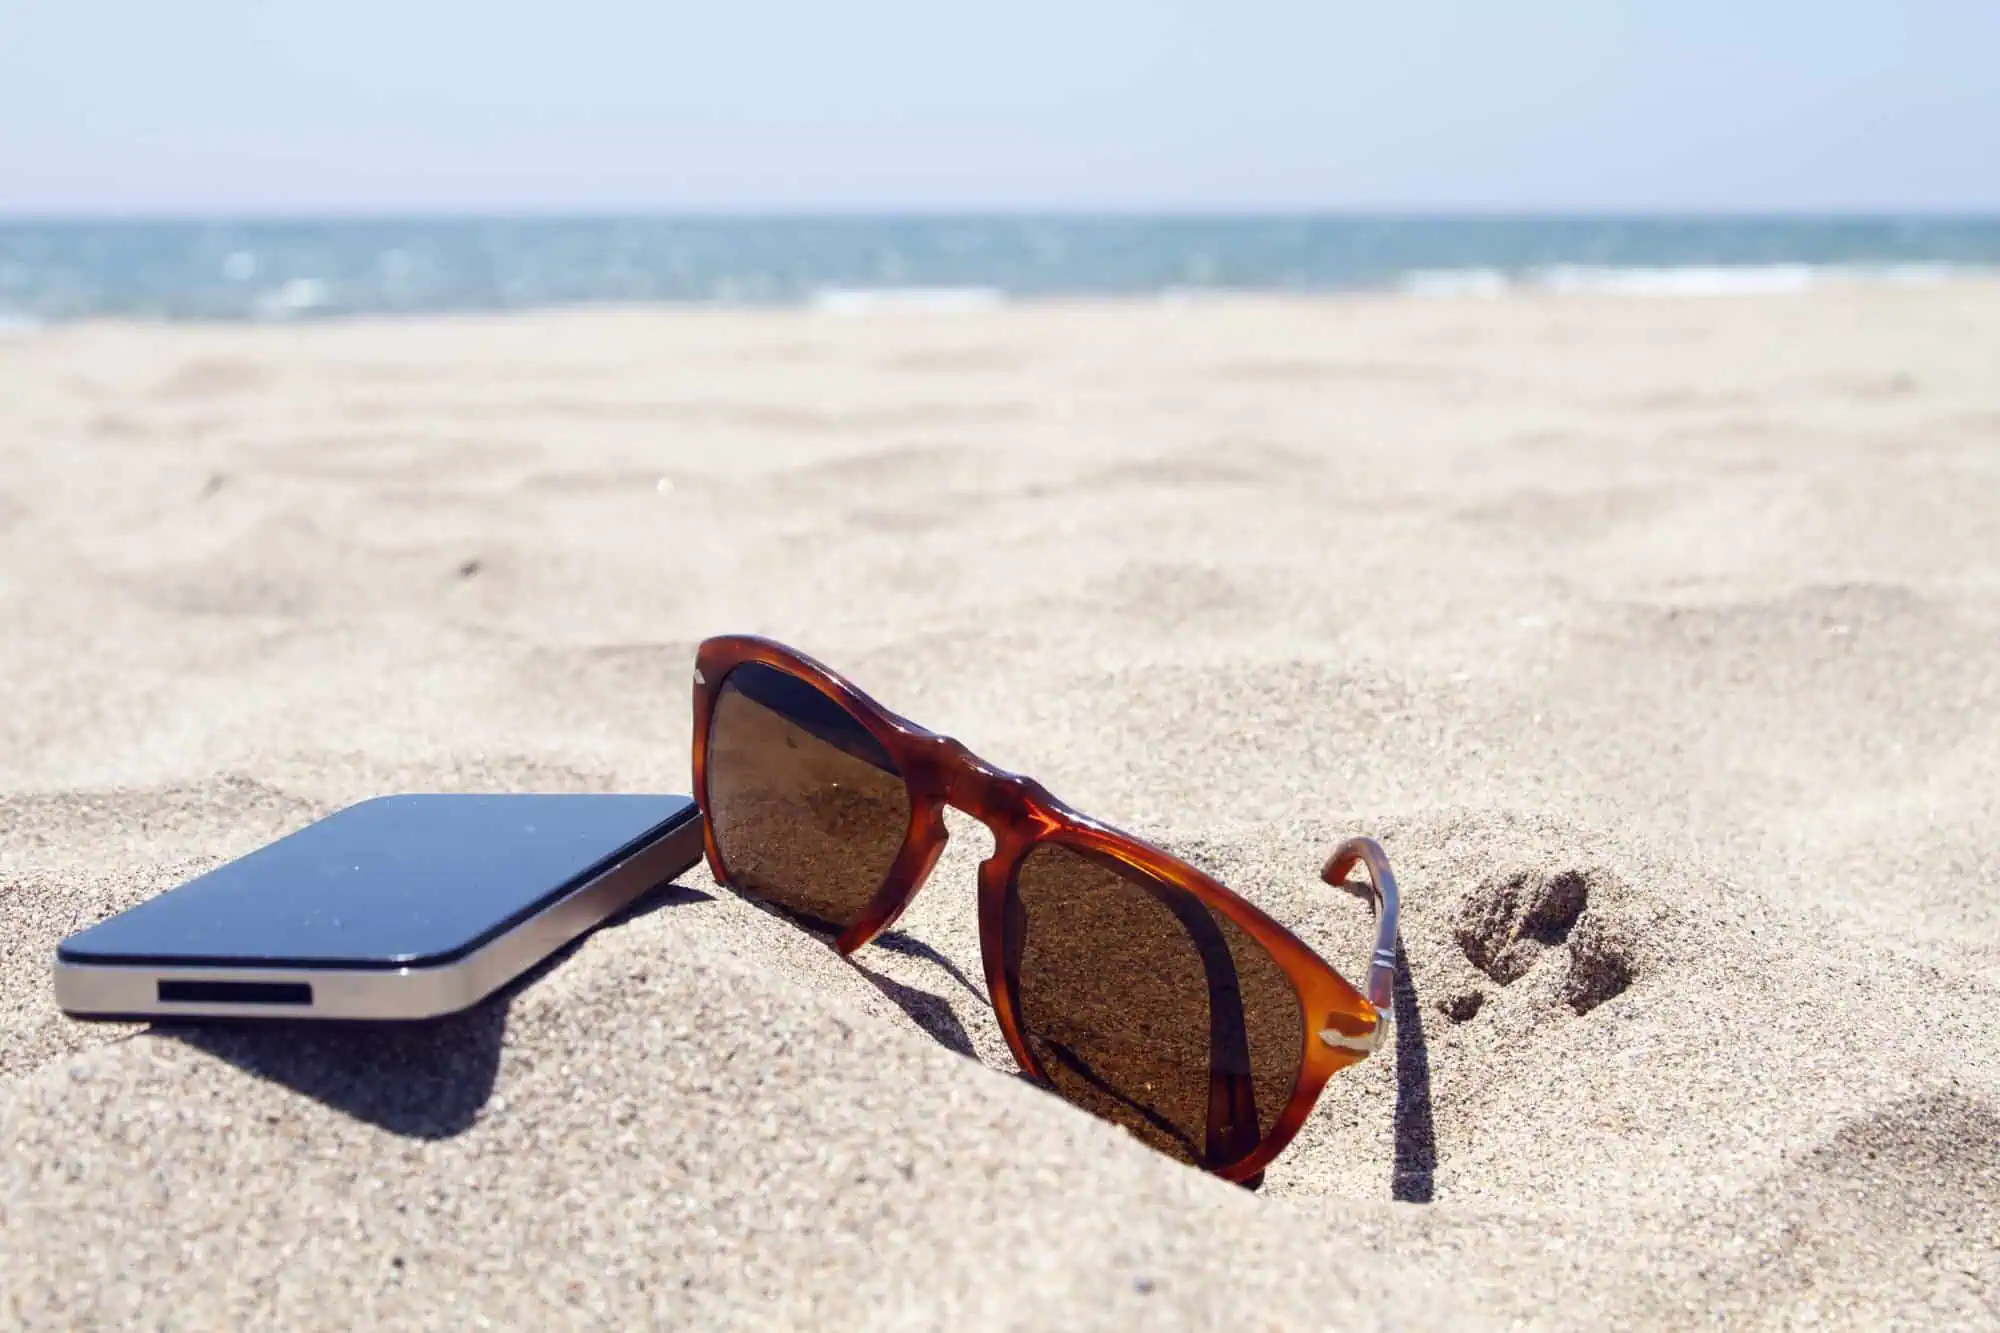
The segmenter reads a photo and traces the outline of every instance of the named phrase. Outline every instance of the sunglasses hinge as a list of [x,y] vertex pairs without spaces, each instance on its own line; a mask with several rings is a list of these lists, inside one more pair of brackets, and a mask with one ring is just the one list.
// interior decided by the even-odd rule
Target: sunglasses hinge
[[1393,1017],[1388,1011],[1377,1009],[1376,1022],[1368,1032],[1358,1035],[1351,1035],[1331,1027],[1320,1030],[1317,1035],[1324,1044],[1331,1048],[1359,1052],[1365,1057],[1380,1049],[1385,1042],[1393,1024]]

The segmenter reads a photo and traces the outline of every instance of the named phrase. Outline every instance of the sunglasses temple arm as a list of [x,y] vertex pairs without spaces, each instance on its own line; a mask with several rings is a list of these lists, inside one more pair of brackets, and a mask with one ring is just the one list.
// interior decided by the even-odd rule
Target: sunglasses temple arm
[[[1392,1010],[1398,955],[1398,893],[1395,878],[1383,848],[1371,838],[1355,837],[1341,844],[1327,861],[1321,876],[1328,885],[1347,888],[1370,899],[1377,913],[1378,929],[1365,984],[1366,997],[1379,1013],[1386,1014]],[[1347,885],[1347,875],[1357,864],[1366,865],[1369,881],[1364,889]]]

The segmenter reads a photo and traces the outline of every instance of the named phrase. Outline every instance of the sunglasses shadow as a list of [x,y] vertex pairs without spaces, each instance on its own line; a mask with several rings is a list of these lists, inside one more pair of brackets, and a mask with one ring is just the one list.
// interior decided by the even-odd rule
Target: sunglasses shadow
[[931,946],[900,931],[891,930],[876,939],[872,944],[903,956],[918,959],[936,967],[945,973],[971,996],[983,1004],[988,1003],[988,996],[982,986],[975,985],[954,962]]
[[656,887],[466,1011],[431,1019],[398,1021],[250,1020],[203,1019],[153,1022],[149,1032],[186,1044],[251,1075],[283,1086],[363,1122],[414,1140],[441,1140],[457,1136],[473,1126],[495,1087],[511,1000],[571,957],[595,933],[625,925],[664,908],[710,900],[710,894],[675,883]]
[[[924,1033],[955,1054],[977,1060],[977,1051],[967,1030],[945,997],[892,979],[871,968],[853,955],[846,961],[911,1019]],[[915,959],[939,970],[980,1003],[988,1003],[985,992],[973,984],[955,963],[931,946],[907,934],[892,929],[871,943],[903,957]]]
[[[954,1054],[977,1060],[976,1049],[965,1026],[944,997],[895,980],[868,966],[858,954],[849,954],[844,961],[910,1018],[920,1031]],[[987,1003],[986,992],[972,983],[958,966],[935,948],[901,931],[888,930],[870,942],[870,948],[880,948],[937,969],[982,1004]],[[802,914],[776,902],[745,899],[753,907],[800,929],[831,946],[842,930],[837,924]]]
[[[1394,1151],[1391,1184],[1392,1198],[1400,1202],[1431,1203],[1435,1194],[1436,1143],[1429,1058],[1420,997],[1400,938],[1397,944],[1397,971],[1393,1002],[1396,1029],[1397,1089],[1393,1117]],[[936,1042],[958,1055],[979,1059],[968,1032],[944,997],[888,978],[850,956],[849,963]],[[932,964],[983,1004],[988,997],[949,959],[919,939],[891,930],[872,943],[898,954]],[[1253,1193],[1261,1188],[1264,1178],[1262,1174],[1241,1184]]]
[[1397,1096],[1394,1117],[1394,1163],[1391,1182],[1392,1198],[1401,1202],[1428,1203],[1433,1202],[1436,1149],[1430,1070],[1419,997],[1400,938],[1397,943],[1397,971],[1393,999],[1396,1028],[1397,1068]]
[[864,978],[893,1003],[923,1031],[940,1045],[958,1055],[977,1060],[977,1055],[968,1031],[944,998],[895,981],[850,958],[848,962]]

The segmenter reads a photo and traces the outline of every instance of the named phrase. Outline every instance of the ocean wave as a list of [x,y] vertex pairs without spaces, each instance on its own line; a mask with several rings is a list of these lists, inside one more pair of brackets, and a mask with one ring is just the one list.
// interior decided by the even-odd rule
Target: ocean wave
[[953,313],[992,309],[1005,304],[1007,295],[999,288],[982,286],[950,287],[823,288],[813,293],[811,305],[821,312],[847,316],[902,312]]
[[2000,268],[1948,263],[1899,263],[1878,265],[1852,265],[1843,270],[1864,279],[1896,284],[1929,285],[1967,278],[1986,277],[2000,274]]
[[21,223],[0,219],[0,309],[52,325],[80,319],[267,321],[604,307],[805,307],[848,317],[985,310],[1017,300],[1155,300],[1168,307],[1248,295],[1394,294],[1460,299],[1603,292],[1624,298],[1794,292],[1831,282],[1931,283],[2000,277],[2000,217],[1767,219],[1695,218],[994,218],[510,219],[505,218]]
[[280,319],[304,314],[328,305],[330,300],[330,287],[325,281],[315,278],[296,278],[287,281],[278,287],[264,292],[255,303],[256,312],[265,319]]
[[1622,266],[1569,264],[1543,266],[1512,273],[1491,267],[1413,270],[1400,276],[1396,290],[1417,297],[1491,297],[1521,292],[1652,297],[1706,297],[1802,293],[1830,281],[1903,285],[1927,285],[2000,273],[2000,268],[1941,263],[1841,264],[1784,263],[1780,264]]
[[1504,295],[1514,286],[1507,273],[1495,268],[1415,269],[1403,274],[1397,285],[1401,291],[1412,295],[1450,297]]
[[1604,267],[1585,265],[1552,265],[1532,273],[1531,284],[1553,292],[1645,296],[1715,296],[1794,293],[1809,290],[1826,271],[1811,264],[1697,265],[1650,267]]

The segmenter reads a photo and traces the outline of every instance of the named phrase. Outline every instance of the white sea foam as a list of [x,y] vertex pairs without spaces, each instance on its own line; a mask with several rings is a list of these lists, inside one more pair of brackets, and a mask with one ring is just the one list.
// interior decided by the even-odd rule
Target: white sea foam
[[268,318],[281,318],[306,312],[328,304],[330,290],[326,282],[313,278],[295,278],[262,295],[258,302],[258,312]]
[[992,309],[1004,304],[1006,297],[1000,289],[989,287],[898,287],[894,288],[839,288],[823,289],[813,295],[812,306],[821,312],[848,316],[906,312],[955,313]]
[[1918,285],[1931,285],[1968,277],[1990,274],[1995,270],[1958,264],[1939,262],[1933,263],[1909,262],[1903,263],[1855,267],[1852,271],[1858,277],[1895,284]]
[[1625,266],[1568,264],[1545,266],[1512,273],[1489,267],[1413,270],[1400,276],[1395,287],[1404,294],[1435,297],[1493,297],[1522,292],[1653,297],[1715,297],[1800,293],[1829,282],[1847,282],[1927,285],[2000,272],[1993,268],[1945,263],[1912,262],[1875,264],[1776,264]]
[[41,321],[28,315],[0,309],[0,336],[12,336],[23,335],[34,332],[42,327]]
[[1824,271],[1807,264],[1777,264],[1769,265],[1698,265],[1659,267],[1622,267],[1579,265],[1556,265],[1534,271],[1530,276],[1531,284],[1554,292],[1650,296],[1720,296],[1802,292],[1811,288]]
[[1488,297],[1505,295],[1513,286],[1507,274],[1495,268],[1461,268],[1454,269],[1416,270],[1404,274],[1399,283],[1400,289],[1408,294],[1424,296],[1477,296]]
[[1206,302],[1216,302],[1228,299],[1232,294],[1231,289],[1171,284],[1157,289],[1151,296],[1160,304],[1171,308],[1179,308]]

